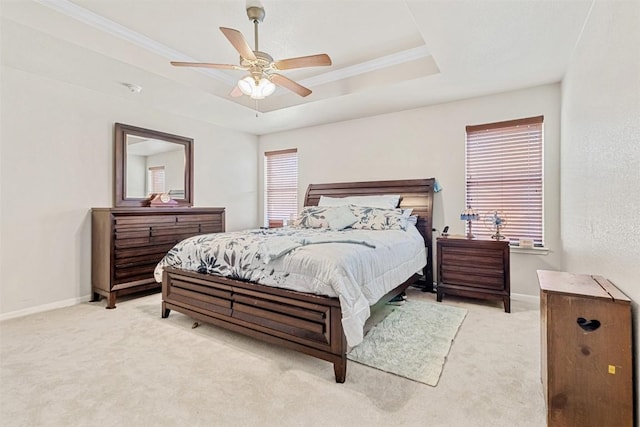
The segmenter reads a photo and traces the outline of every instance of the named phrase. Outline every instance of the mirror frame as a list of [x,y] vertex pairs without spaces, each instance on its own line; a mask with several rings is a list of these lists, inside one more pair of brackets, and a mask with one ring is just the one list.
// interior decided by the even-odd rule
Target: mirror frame
[[184,180],[185,186],[184,191],[185,195],[184,199],[175,199],[180,207],[192,206],[193,202],[193,139],[185,137],[119,123],[115,123],[114,141],[115,147],[114,170],[114,203],[115,207],[146,207],[150,206],[150,197],[144,198],[126,198],[127,169],[127,135],[132,135],[140,137],[156,139],[183,145],[185,149],[185,169]]

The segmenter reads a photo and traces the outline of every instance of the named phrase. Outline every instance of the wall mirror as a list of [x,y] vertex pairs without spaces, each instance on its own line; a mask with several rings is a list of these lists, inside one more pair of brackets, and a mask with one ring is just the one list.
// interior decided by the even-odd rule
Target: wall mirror
[[152,130],[116,123],[115,128],[115,140],[114,203],[116,207],[140,207],[149,206],[151,197],[156,194],[167,194],[180,206],[192,206],[193,172],[193,139]]

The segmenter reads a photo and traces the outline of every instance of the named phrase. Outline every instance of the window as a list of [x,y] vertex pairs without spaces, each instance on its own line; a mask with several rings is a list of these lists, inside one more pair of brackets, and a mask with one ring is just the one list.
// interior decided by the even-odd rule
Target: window
[[148,177],[149,189],[148,194],[164,193],[165,189],[165,170],[164,166],[157,166],[153,167],[148,167]]
[[484,223],[487,216],[496,210],[504,215],[507,223],[501,233],[518,245],[521,239],[531,239],[534,245],[540,247],[544,246],[543,233],[543,116],[529,118],[466,127],[466,203],[480,215],[480,220],[473,227],[473,234],[478,237],[490,237],[493,233],[490,226]]
[[297,149],[290,149],[278,151],[265,152],[265,184],[264,189],[265,193],[264,197],[265,201],[265,224],[271,227],[282,225],[282,221],[288,219],[293,215],[297,215],[298,176],[297,157]]

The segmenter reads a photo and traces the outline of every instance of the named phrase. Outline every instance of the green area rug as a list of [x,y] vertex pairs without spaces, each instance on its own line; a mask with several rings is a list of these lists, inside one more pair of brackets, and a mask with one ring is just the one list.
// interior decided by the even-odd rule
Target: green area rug
[[348,359],[384,371],[432,386],[437,385],[454,338],[466,315],[467,310],[438,303],[407,300],[404,305],[396,307],[390,314],[367,333],[362,343],[351,350],[347,355]]

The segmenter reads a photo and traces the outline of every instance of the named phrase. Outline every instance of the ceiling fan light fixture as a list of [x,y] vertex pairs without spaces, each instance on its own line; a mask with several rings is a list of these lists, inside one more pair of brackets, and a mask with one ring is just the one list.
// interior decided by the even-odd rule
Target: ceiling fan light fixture
[[268,96],[272,94],[275,90],[275,85],[268,79],[263,77],[256,81],[252,76],[247,76],[242,79],[238,81],[238,87],[244,94],[249,96],[253,99],[263,99]]
[[249,75],[238,81],[237,86],[231,91],[230,96],[236,98],[245,94],[256,100],[263,99],[275,92],[276,86],[282,87],[302,97],[310,95],[313,91],[278,73],[278,71],[300,68],[332,65],[331,60],[327,54],[319,54],[285,59],[276,61],[268,54],[259,50],[258,39],[258,26],[265,18],[265,10],[259,0],[246,0],[247,17],[254,23],[254,32],[255,48],[251,48],[240,31],[225,27],[218,27],[235,49],[240,55],[240,65],[175,61],[171,61],[171,65],[178,66],[241,70],[248,71]]

